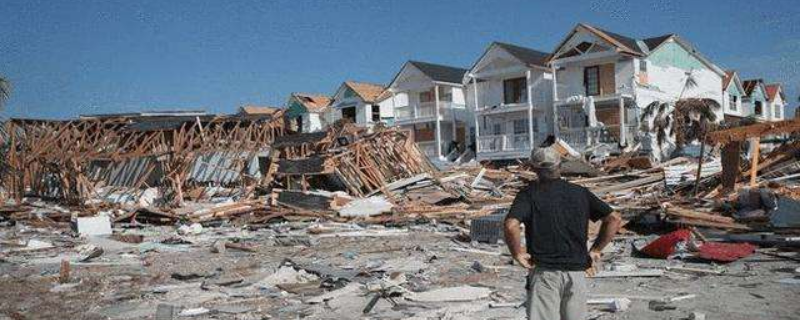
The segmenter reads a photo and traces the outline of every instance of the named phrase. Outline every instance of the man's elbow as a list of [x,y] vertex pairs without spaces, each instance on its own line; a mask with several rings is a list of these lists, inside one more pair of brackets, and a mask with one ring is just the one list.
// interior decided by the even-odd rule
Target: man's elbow
[[506,217],[504,221],[504,226],[505,232],[519,232],[521,225],[521,223],[516,218]]
[[622,223],[622,219],[620,215],[617,211],[614,211],[607,216],[603,219],[603,223],[609,225],[614,226],[618,226]]

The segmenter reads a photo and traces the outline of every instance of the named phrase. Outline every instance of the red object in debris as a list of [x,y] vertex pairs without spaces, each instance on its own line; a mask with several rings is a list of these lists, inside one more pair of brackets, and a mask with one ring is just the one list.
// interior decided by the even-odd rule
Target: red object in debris
[[665,259],[674,253],[676,248],[675,248],[678,243],[688,241],[691,236],[691,231],[688,229],[680,229],[664,235],[653,241],[643,248],[641,252],[651,257]]
[[746,243],[729,243],[707,242],[700,246],[698,256],[704,259],[719,262],[732,262],[745,257],[749,256],[755,252],[756,246]]

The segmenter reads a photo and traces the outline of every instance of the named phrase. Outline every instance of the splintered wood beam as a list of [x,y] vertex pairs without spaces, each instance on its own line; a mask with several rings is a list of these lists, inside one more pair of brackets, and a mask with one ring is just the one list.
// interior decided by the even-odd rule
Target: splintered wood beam
[[750,179],[750,186],[756,188],[757,184],[758,164],[760,155],[760,138],[756,137],[751,140],[751,143],[753,147],[751,166]]

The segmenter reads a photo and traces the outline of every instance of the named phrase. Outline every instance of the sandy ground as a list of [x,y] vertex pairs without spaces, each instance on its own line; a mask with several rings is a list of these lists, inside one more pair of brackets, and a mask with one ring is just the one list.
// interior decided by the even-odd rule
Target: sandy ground
[[[169,245],[157,242],[175,235],[175,228],[154,227],[124,230],[145,235],[145,243],[131,244],[101,239],[88,240],[18,226],[0,229],[3,243],[35,238],[51,243],[55,247],[28,251],[4,245],[0,269],[0,319],[154,319],[158,307],[174,306],[177,319],[403,319],[523,319],[524,308],[512,307],[523,300],[525,271],[511,264],[504,245],[467,244],[453,240],[457,233],[445,226],[417,225],[401,235],[381,237],[308,237],[302,229],[275,228],[250,231],[232,228],[207,228],[197,235],[184,236],[193,244]],[[758,254],[720,267],[724,275],[706,275],[666,272],[664,276],[651,278],[606,278],[589,280],[591,297],[629,297],[633,302],[628,310],[614,313],[591,308],[593,319],[685,319],[693,312],[702,312],[710,319],[740,320],[761,319],[800,319],[800,284],[781,284],[776,280],[792,278],[800,263]],[[407,282],[401,286],[411,293],[467,285],[491,289],[491,295],[474,300],[465,294],[462,302],[417,302],[398,297],[396,306],[382,298],[368,315],[361,313],[370,297],[359,291],[341,295],[324,303],[311,304],[308,300],[327,291],[324,286],[340,288],[347,283],[368,283],[393,272],[405,273]],[[323,276],[304,285],[272,287],[262,285],[265,278],[274,274],[287,259],[301,266],[314,266]],[[630,237],[619,237],[605,262],[624,262],[644,268],[663,268],[669,264],[709,269],[715,267],[706,263],[690,263],[630,257]],[[228,249],[220,253],[212,253],[212,243],[221,239],[238,240],[257,249],[253,252]],[[674,310],[654,311],[647,307],[650,300],[681,296],[695,293],[694,298],[673,302]],[[103,255],[87,263],[77,263],[80,246],[87,242],[105,249]],[[66,258],[73,260],[69,284],[58,284],[60,261]],[[275,239],[287,235],[311,245],[287,245]],[[176,314],[203,307],[209,312],[189,317]]]

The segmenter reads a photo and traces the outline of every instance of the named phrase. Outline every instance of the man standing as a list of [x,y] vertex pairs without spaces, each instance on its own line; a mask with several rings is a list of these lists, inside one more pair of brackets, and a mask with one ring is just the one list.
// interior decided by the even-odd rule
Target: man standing
[[[514,200],[504,223],[505,239],[512,256],[522,266],[530,270],[527,292],[527,319],[544,320],[584,320],[587,314],[586,301],[587,292],[585,276],[594,274],[593,264],[599,260],[604,247],[612,241],[621,224],[621,218],[605,203],[587,189],[561,179],[559,170],[560,156],[553,148],[537,148],[532,151],[530,161],[539,178],[520,191]],[[602,221],[600,232],[591,249],[587,249],[587,229],[589,221]],[[525,226],[526,249],[521,246],[520,236],[521,223]]]

